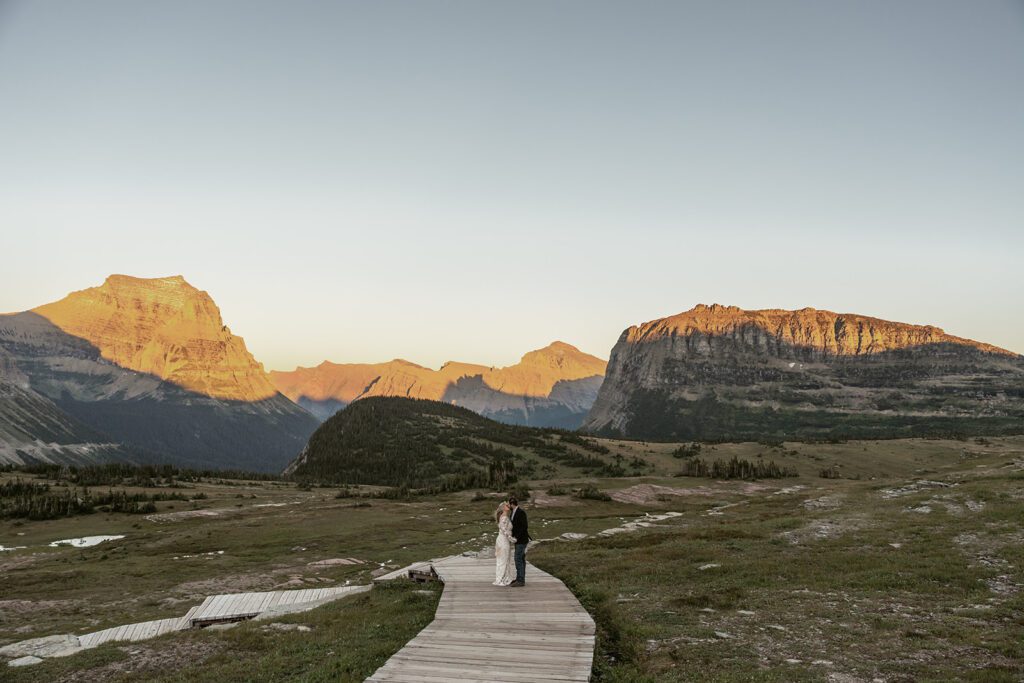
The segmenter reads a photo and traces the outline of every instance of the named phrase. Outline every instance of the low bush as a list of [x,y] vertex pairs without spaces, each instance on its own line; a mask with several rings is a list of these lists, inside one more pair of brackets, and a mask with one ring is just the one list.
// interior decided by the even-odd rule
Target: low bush
[[608,501],[612,500],[608,494],[596,488],[595,486],[590,485],[581,488],[574,493],[575,497],[579,499],[604,501]]

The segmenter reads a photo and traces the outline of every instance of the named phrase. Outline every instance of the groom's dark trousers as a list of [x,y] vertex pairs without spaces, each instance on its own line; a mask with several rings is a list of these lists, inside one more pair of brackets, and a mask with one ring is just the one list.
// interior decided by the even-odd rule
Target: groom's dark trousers
[[528,517],[524,509],[518,507],[513,510],[511,518],[512,534],[516,542],[514,557],[516,572],[516,582],[521,583],[525,583],[525,568],[526,566],[525,555],[528,543],[531,539],[528,529]]
[[516,581],[518,582],[525,583],[525,571],[526,563],[525,556],[528,543],[518,543],[515,545],[514,558],[516,573]]

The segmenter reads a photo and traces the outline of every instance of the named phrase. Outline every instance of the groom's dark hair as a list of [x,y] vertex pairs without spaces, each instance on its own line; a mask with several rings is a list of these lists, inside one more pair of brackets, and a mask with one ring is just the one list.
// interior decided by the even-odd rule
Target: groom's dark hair
[[508,503],[512,506],[518,506],[518,500],[513,496],[508,499]]

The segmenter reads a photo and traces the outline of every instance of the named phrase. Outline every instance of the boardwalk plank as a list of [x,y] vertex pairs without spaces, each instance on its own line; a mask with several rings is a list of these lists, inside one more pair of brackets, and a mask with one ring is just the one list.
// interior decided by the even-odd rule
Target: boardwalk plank
[[593,621],[569,590],[556,578],[529,565],[527,586],[523,588],[493,587],[493,560],[459,556],[432,561],[432,565],[445,585],[433,622],[383,665],[368,681],[402,681],[406,683],[426,683],[486,681],[496,683],[528,680],[558,682],[589,681],[595,640]]

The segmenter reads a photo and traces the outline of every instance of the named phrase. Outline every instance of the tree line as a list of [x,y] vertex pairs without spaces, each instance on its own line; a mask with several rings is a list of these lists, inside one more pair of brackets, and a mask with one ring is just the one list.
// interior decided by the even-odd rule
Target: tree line
[[44,463],[4,467],[1,471],[16,471],[34,475],[54,482],[83,486],[130,486],[147,488],[156,487],[174,487],[184,483],[226,479],[261,481],[273,481],[282,479],[281,475],[234,470],[201,470],[165,465],[142,465],[123,463],[110,463],[81,466]]
[[714,478],[719,479],[742,479],[746,480],[761,479],[778,479],[798,476],[797,472],[791,468],[779,466],[773,461],[766,462],[761,460],[749,461],[735,456],[727,461],[716,460],[710,463],[698,457],[687,459],[682,470],[677,476]]
[[157,510],[154,502],[173,500],[186,501],[192,499],[206,498],[205,493],[190,497],[178,492],[142,493],[132,493],[122,490],[109,490],[105,492],[95,492],[86,487],[72,487],[55,490],[47,483],[30,482],[17,478],[0,484],[0,518],[39,520],[54,519],[92,513],[97,511],[134,514],[152,513]]

